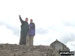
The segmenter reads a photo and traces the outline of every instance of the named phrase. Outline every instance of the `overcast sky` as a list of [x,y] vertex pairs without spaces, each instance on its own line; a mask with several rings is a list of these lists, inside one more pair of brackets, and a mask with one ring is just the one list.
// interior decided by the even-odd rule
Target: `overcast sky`
[[[0,43],[3,44],[1,43],[17,44],[19,43],[20,35],[20,29],[21,31],[20,27],[21,23],[20,23],[18,15],[19,15],[19,13],[24,21],[26,17],[28,17],[30,21],[31,17],[32,18],[36,26],[36,34],[34,38],[34,45],[49,45],[54,41],[57,39],[61,42],[68,46],[70,49],[71,50],[75,50],[75,0],[0,0]],[[28,22],[29,24],[29,21]]]

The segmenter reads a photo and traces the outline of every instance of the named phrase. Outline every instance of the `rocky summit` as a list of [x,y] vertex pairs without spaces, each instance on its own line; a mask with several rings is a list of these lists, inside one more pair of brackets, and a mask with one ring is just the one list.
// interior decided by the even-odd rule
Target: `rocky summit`
[[0,44],[0,56],[59,56],[59,53],[55,50],[49,46],[42,46],[42,45],[30,47],[23,45],[9,44]]

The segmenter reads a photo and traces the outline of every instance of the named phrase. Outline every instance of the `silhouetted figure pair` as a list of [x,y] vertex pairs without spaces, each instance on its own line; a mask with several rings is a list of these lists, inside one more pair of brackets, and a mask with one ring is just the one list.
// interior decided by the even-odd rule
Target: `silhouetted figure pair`
[[19,14],[19,18],[21,23],[21,32],[20,39],[20,43],[18,44],[23,45],[27,45],[25,44],[32,46],[33,46],[33,38],[35,34],[35,24],[34,24],[32,19],[30,20],[30,24],[28,24],[28,18],[24,19],[26,20],[24,22]]

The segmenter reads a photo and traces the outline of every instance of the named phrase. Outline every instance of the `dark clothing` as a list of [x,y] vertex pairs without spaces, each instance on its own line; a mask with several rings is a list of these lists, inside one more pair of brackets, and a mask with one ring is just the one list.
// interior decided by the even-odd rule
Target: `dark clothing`
[[35,34],[35,24],[34,23],[30,23],[29,26],[29,36],[34,36]]
[[22,20],[22,19],[19,15],[19,18],[21,22],[21,32],[20,41],[20,45],[24,44],[25,46],[26,42],[26,37],[29,30],[29,27],[28,22]]

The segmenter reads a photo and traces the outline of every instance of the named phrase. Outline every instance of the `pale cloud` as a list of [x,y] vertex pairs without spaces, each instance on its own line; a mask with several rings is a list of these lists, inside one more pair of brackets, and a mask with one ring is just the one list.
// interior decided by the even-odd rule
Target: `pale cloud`
[[64,43],[66,43],[70,41],[75,41],[75,34],[71,33],[65,33],[61,38],[60,40]]
[[75,41],[70,41],[65,44],[71,49],[69,50],[74,51],[75,49]]
[[16,44],[17,42],[17,45],[19,41],[19,37],[13,34],[13,31],[9,29],[4,25],[0,25],[0,43],[5,43]]

